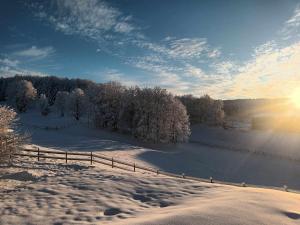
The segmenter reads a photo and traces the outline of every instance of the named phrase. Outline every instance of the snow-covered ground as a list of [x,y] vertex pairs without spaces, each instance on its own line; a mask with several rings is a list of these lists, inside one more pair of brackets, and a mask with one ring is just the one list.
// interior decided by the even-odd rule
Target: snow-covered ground
[[180,225],[191,224],[299,224],[300,216],[300,195],[298,194],[274,190],[245,187],[238,187],[205,183],[181,179],[170,178],[160,175],[156,177],[152,174],[127,172],[116,169],[112,170],[104,166],[89,167],[77,164],[66,166],[58,163],[54,164],[36,164],[22,162],[11,168],[0,168],[1,175],[0,180],[1,191],[0,212],[0,225],[29,224],[115,224],[176,224]]
[[[76,123],[69,118],[61,118],[54,114],[51,114],[47,117],[40,116],[38,113],[26,113],[21,116],[21,123],[25,124],[24,128],[30,131],[32,135],[32,144],[39,146],[61,150],[86,151],[98,151],[106,155],[152,167],[169,172],[205,178],[212,177],[219,180],[241,183],[244,182],[258,185],[282,187],[286,185],[291,188],[300,190],[300,162],[289,159],[300,159],[300,135],[291,133],[289,134],[264,132],[260,131],[249,131],[225,130],[221,128],[216,128],[200,126],[196,126],[192,127],[192,135],[189,143],[173,145],[149,145],[138,142],[131,137],[108,131],[90,128],[86,124],[80,123]],[[55,127],[63,127],[56,131]]]
[[[99,165],[91,167],[83,163],[64,165],[62,161],[47,160],[35,162],[17,162],[13,168],[0,167],[0,224],[86,224],[192,224],[300,224],[300,197],[299,193],[293,193],[276,190],[205,183],[140,172],[128,172]],[[69,118],[61,118],[52,113],[47,117],[43,117],[34,112],[22,114],[20,122],[23,130],[28,130],[32,135],[32,144],[41,148],[55,149],[73,151],[97,151],[106,155],[171,172],[206,178],[211,176],[221,180],[275,186],[282,188],[283,184],[293,188],[300,189],[300,163],[295,162],[288,159],[258,154],[244,149],[238,145],[239,135],[232,131],[220,130],[216,128],[194,127],[190,143],[174,145],[148,145],[140,143],[127,136],[102,130],[93,129],[82,123],[76,123]],[[231,149],[229,144],[234,145],[236,149]]]

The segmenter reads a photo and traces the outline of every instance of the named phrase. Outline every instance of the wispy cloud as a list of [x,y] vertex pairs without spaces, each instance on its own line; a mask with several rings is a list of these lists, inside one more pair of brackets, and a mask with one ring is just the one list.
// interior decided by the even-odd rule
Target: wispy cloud
[[300,42],[298,42],[289,46],[280,48],[275,48],[271,51],[268,50],[257,53],[253,59],[237,68],[238,72],[234,77],[233,84],[230,91],[226,94],[229,96],[252,97],[259,97],[263,96],[268,97],[277,97],[288,96],[296,88],[300,86],[300,75],[299,71],[300,57]]
[[295,9],[293,14],[285,23],[283,27],[280,31],[279,33],[282,35],[283,39],[287,40],[291,38],[296,35],[297,36],[299,36],[300,35],[299,30],[300,32],[300,5],[298,5]]
[[0,65],[12,67],[16,67],[19,63],[19,61],[17,60],[13,60],[6,58],[2,58],[4,59],[0,59]]
[[[102,43],[108,40],[114,39],[117,36],[112,34],[126,35],[130,35],[131,32],[137,29],[131,22],[131,16],[122,14],[118,9],[110,6],[105,1],[89,0],[56,0],[51,2],[53,4],[42,3],[44,4],[33,4],[32,7],[36,10],[35,15],[41,19],[45,20],[57,30],[62,32],[68,35],[75,34],[87,39],[93,40],[99,43]],[[48,10],[50,6],[55,7],[55,10]]]
[[117,81],[122,83],[123,85],[130,86],[140,85],[141,83],[139,81],[132,79],[130,79],[124,74],[118,70],[114,69],[106,69],[105,71],[101,71],[100,74],[102,74],[104,78],[104,80],[108,82],[109,81]]
[[206,38],[183,38],[167,37],[158,43],[151,42],[144,39],[140,39],[134,40],[134,43],[141,48],[157,53],[161,54],[168,58],[175,59],[187,60],[203,58],[215,58],[219,57],[221,53],[219,49],[211,48],[208,44]]
[[201,56],[206,49],[207,47],[206,40],[197,38],[196,39],[184,38],[182,39],[177,39],[169,40],[168,42],[169,48],[167,53],[172,57],[176,58],[180,57],[185,58],[192,58]]
[[24,69],[16,67],[2,66],[0,64],[0,77],[12,77],[16,75],[24,75],[41,76],[47,76],[48,74],[37,71],[29,70]]
[[218,74],[225,74],[223,75],[233,74],[235,72],[236,66],[234,62],[230,61],[223,61],[219,62],[211,64],[211,68]]
[[24,57],[28,57],[36,59],[43,59],[51,55],[55,52],[54,48],[50,46],[46,47],[39,48],[35,46],[32,46],[32,47],[22,50],[14,52],[13,55],[16,56]]

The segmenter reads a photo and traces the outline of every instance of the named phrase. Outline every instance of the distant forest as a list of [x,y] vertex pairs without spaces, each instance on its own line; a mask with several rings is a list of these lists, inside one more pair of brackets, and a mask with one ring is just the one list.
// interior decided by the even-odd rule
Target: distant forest
[[39,109],[42,115],[47,116],[50,112],[55,110],[60,116],[68,114],[79,120],[84,116],[92,120],[95,127],[101,127],[120,132],[126,132],[143,141],[158,143],[173,143],[187,141],[190,134],[190,124],[200,123],[204,123],[212,125],[222,125],[224,118],[223,102],[219,100],[215,100],[207,95],[200,97],[195,97],[191,95],[179,96],[175,96],[164,89],[157,87],[151,88],[127,87],[118,82],[96,83],[89,80],[61,78],[52,76],[50,77],[26,76],[17,76],[8,78],[0,78],[0,100],[5,101],[15,108],[19,113],[26,112],[27,108],[33,105]]
[[162,142],[166,143],[187,141],[190,134],[190,125],[202,123],[217,126],[226,126],[225,115],[227,119],[255,119],[255,126],[262,124],[260,119],[255,117],[269,117],[265,114],[277,112],[280,113],[287,109],[287,99],[256,99],[216,100],[207,95],[197,97],[190,95],[176,96],[159,87],[151,88],[127,87],[118,82],[98,83],[89,80],[79,79],[72,79],[49,76],[42,77],[36,76],[17,76],[6,78],[0,78],[0,101],[6,101],[19,112],[25,112],[30,105],[33,105],[39,109],[42,115],[46,116],[52,111],[57,113],[61,116],[68,114],[79,120],[84,116],[88,117],[93,123],[95,127],[99,127],[108,128],[115,131],[129,133],[140,140],[158,143]]

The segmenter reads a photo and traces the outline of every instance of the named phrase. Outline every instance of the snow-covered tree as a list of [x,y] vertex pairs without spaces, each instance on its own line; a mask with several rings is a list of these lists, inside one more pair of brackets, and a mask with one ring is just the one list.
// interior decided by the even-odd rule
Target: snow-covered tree
[[190,136],[190,126],[189,119],[185,106],[178,99],[174,98],[170,101],[170,103],[168,109],[167,115],[169,130],[169,142],[175,143],[180,142],[185,142],[187,141],[189,136]]
[[13,123],[16,119],[16,115],[15,111],[9,108],[4,106],[0,106],[0,133],[3,134],[7,132],[11,127]]
[[163,89],[157,87],[153,89],[149,88],[142,89],[137,91],[136,100],[135,113],[133,121],[134,121],[134,127],[133,132],[135,137],[144,141],[159,143],[160,142],[167,143],[171,142],[186,141],[190,135],[189,124],[189,120],[185,108],[180,101],[176,100],[173,95],[169,93],[164,89]]
[[95,107],[94,109],[95,115],[95,123],[97,127],[102,127],[109,128],[113,130],[118,130],[119,115],[121,108],[121,100],[125,89],[122,85],[117,82],[109,82],[104,84],[99,85],[97,89],[96,90],[95,96],[91,100]]
[[16,120],[17,120],[15,111],[9,108],[4,106],[0,106],[0,143],[1,141],[0,150],[0,162],[3,163],[3,162],[7,163],[11,162],[11,157],[9,156],[20,148],[17,148],[21,145],[22,139],[20,135],[16,132],[13,126]]
[[132,87],[130,88],[125,90],[123,94],[122,95],[120,109],[118,123],[118,129],[123,132],[128,133],[132,133],[132,132],[135,127],[135,123],[134,118],[135,120],[135,114],[137,111],[136,106],[137,108],[137,100],[136,96],[139,89],[138,87]]
[[71,92],[68,105],[69,105],[70,112],[75,119],[78,120],[80,119],[85,112],[87,110],[85,109],[86,103],[86,98],[85,94],[83,90],[79,88],[76,88]]
[[49,106],[48,99],[45,94],[41,94],[39,99],[38,103],[40,110],[40,111],[43,116],[47,116],[49,114],[50,110]]
[[54,104],[58,111],[60,115],[61,116],[63,117],[64,116],[66,111],[67,111],[67,107],[69,95],[69,92],[63,91],[58,91],[56,95],[55,102]]
[[223,101],[219,100],[215,100],[210,97],[211,96],[205,95],[199,98],[197,98],[191,95],[186,95],[184,96],[178,97],[180,100],[185,106],[189,115],[191,123],[207,123],[216,125],[220,125],[223,123],[224,117]]
[[19,80],[21,81],[12,82],[7,89],[7,100],[13,104],[19,112],[26,112],[27,109],[30,104],[31,103],[32,103],[36,96],[37,92],[30,81],[24,80]]

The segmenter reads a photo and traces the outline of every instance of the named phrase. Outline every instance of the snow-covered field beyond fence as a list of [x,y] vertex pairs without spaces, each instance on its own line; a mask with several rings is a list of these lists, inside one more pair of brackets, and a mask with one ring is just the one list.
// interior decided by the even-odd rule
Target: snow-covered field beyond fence
[[[71,151],[98,151],[105,155],[151,167],[169,172],[204,178],[212,177],[219,180],[241,183],[244,182],[258,185],[282,187],[286,185],[291,188],[300,190],[300,181],[299,177],[300,171],[300,156],[300,135],[293,133],[276,133],[257,131],[249,131],[227,130],[220,128],[207,127],[199,125],[192,127],[192,135],[189,143],[173,145],[149,145],[138,142],[131,137],[99,129],[89,128],[86,123],[75,122],[68,118],[61,118],[55,115],[51,114],[47,117],[42,117],[38,113],[33,112],[22,114],[20,122],[24,124],[23,129],[28,130],[32,135],[32,144],[44,148],[48,148]],[[51,128],[62,127],[61,129],[53,129]]]
[[[31,161],[17,162],[13,168],[0,167],[0,224],[105,224],[109,223],[122,224],[225,224],[300,224],[300,194],[292,193],[276,190],[205,183],[183,179],[178,179],[142,172],[128,172],[100,165],[89,167],[88,162],[65,165],[64,161],[43,159],[38,163],[34,157]],[[273,151],[277,154],[280,148],[275,148],[278,138],[266,138],[277,134],[241,132],[198,126],[193,127],[190,143],[174,145],[148,145],[138,142],[131,137],[107,131],[90,128],[84,122],[75,122],[69,118],[59,118],[54,113],[44,118],[35,112],[29,112],[21,115],[20,121],[21,129],[32,133],[32,145],[44,149],[51,149],[71,151],[96,151],[111,157],[170,172],[205,178],[213,177],[220,180],[242,183],[243,182],[268,186],[276,186],[281,190],[284,184],[291,188],[300,189],[300,162],[288,159],[297,148],[296,141],[280,152],[282,157],[274,156]],[[295,134],[285,134],[286,142],[291,144]],[[264,146],[254,151],[248,151],[254,146]],[[260,150],[266,154],[256,153]]]

